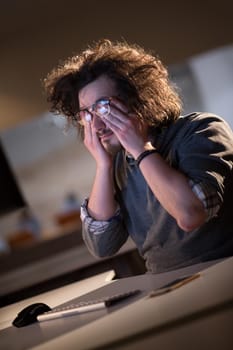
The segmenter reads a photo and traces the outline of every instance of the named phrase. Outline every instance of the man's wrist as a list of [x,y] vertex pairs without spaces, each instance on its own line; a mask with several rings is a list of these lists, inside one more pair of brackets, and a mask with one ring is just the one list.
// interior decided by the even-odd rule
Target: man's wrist
[[132,153],[131,154],[132,157],[136,160],[143,152],[151,150],[155,150],[156,149],[152,146],[151,142],[146,142],[148,143],[145,143],[143,147],[142,147],[136,151]]
[[151,150],[146,150],[141,153],[135,160],[137,166],[139,166],[142,160],[146,157],[154,153],[155,153],[159,152],[155,149],[149,149]]

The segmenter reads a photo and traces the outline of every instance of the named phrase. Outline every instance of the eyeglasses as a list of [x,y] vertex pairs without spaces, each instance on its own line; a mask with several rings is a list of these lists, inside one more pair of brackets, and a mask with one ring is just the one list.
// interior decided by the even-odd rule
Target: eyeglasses
[[73,119],[73,121],[75,121],[82,125],[83,126],[84,125],[84,121],[91,121],[92,119],[93,113],[95,113],[98,117],[102,118],[103,116],[105,117],[109,115],[110,113],[110,107],[111,97],[103,97],[99,99],[96,102],[90,106],[86,108],[81,109]]

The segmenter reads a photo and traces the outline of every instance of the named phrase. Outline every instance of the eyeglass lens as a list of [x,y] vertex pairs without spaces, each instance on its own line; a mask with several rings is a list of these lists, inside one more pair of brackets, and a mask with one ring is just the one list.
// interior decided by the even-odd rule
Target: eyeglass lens
[[89,122],[90,121],[92,120],[92,115],[93,111],[98,117],[108,116],[110,112],[110,100],[108,99],[103,99],[96,101],[96,102],[89,110],[87,109],[82,110],[79,112],[80,118],[80,123],[82,124],[84,119]]
[[100,100],[96,102],[94,106],[94,111],[99,117],[106,116],[110,113],[110,107],[109,102],[111,101],[107,100]]

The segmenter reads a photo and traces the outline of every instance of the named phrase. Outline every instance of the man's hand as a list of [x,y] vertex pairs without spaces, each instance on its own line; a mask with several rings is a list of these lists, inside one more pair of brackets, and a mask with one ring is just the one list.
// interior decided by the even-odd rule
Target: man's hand
[[140,122],[133,113],[128,112],[127,108],[122,102],[115,98],[112,98],[111,103],[111,112],[107,117],[103,117],[103,120],[107,127],[112,130],[118,139],[124,149],[129,153],[135,158],[144,150],[145,143],[147,142],[146,137],[146,130]]
[[111,166],[112,164],[112,157],[105,149],[100,141],[98,136],[96,132],[93,127],[92,123],[88,121],[86,121],[84,127],[84,144],[95,160],[98,165],[101,166]]

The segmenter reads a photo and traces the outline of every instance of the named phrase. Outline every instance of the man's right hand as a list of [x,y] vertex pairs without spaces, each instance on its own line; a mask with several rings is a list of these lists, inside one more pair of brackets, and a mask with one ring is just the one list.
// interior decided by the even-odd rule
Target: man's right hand
[[86,121],[84,125],[84,144],[95,160],[97,164],[97,166],[102,167],[111,167],[112,165],[113,159],[112,155],[107,152],[103,146],[91,122]]

